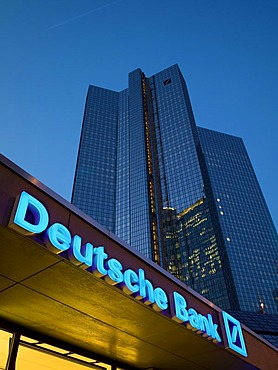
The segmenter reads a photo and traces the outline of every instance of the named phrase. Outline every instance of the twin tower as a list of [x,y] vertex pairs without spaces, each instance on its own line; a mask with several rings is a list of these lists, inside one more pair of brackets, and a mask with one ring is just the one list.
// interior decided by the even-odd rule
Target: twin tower
[[147,78],[141,70],[137,69],[129,74],[127,89],[117,92],[94,86],[89,86],[84,116],[72,197],[72,203],[146,256],[157,263],[188,285],[225,310],[277,313],[278,290],[275,263],[277,259],[277,234],[244,145],[242,139],[196,126],[185,81],[177,64]]

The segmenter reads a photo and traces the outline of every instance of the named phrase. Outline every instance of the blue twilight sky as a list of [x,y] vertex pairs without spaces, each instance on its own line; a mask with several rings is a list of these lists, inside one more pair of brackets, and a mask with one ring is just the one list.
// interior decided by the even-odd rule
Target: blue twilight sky
[[84,106],[88,85],[93,84],[118,91],[127,87],[127,73],[139,67],[149,76],[177,62],[187,82],[197,125],[239,136],[243,138],[275,223],[278,224],[277,168],[278,104],[278,0],[17,0],[0,0],[0,128],[0,152],[66,199],[70,199]]

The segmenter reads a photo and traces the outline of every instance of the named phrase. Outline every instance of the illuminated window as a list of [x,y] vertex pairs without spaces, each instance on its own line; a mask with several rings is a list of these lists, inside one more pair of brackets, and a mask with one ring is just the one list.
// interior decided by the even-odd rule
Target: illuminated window
[[9,348],[9,342],[12,337],[12,334],[2,330],[0,330],[0,369],[5,369],[8,356]]
[[45,370],[45,363],[50,368],[54,370],[59,370],[65,368],[68,370],[84,370],[84,366],[77,364],[66,359],[61,358],[48,353],[43,352],[22,346],[20,344],[17,359],[17,370]]
[[[66,369],[69,370],[84,370],[87,368],[98,370],[110,370],[112,369],[111,365],[98,361],[95,359],[77,354],[64,349],[34,340],[27,337],[21,336],[17,359],[17,366],[16,370],[45,370],[47,363],[47,368],[54,370]],[[0,365],[2,364],[0,360]]]

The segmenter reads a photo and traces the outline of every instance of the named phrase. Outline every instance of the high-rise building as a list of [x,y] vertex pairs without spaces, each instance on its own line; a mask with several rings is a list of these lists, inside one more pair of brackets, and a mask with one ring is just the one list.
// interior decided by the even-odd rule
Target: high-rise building
[[244,145],[240,138],[202,128],[196,127],[186,85],[178,66],[175,65],[147,78],[139,68],[129,74],[128,88],[120,92],[113,91],[94,86],[89,87],[85,110],[76,170],[72,200],[75,205],[138,250],[223,309],[276,314],[278,309],[277,254],[277,234]]

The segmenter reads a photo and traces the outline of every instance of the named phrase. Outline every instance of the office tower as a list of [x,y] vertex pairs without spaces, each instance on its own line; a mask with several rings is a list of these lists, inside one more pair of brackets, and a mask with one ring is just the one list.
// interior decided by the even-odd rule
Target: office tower
[[120,92],[113,91],[93,86],[89,87],[85,110],[76,170],[72,201],[76,206],[191,287],[224,309],[277,314],[277,276],[275,266],[277,262],[277,235],[254,172],[243,143],[240,138],[197,127],[194,120],[186,84],[178,67],[175,65],[147,78],[139,68],[129,74],[128,88]]

